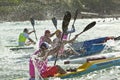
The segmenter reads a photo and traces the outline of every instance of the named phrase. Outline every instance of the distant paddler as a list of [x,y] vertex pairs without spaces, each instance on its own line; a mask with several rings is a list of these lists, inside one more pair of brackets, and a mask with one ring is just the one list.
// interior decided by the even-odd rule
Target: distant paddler
[[[29,32],[27,28],[25,28],[22,33],[20,33],[18,42],[19,46],[23,46],[32,44],[36,44],[37,43],[33,41],[29,36],[31,33],[36,32],[34,30],[30,32]],[[27,38],[29,40],[30,41],[26,42]]]
[[52,40],[50,38],[55,35],[55,32],[53,33],[50,32],[50,30],[45,30],[44,35],[40,37],[39,42],[39,48],[43,42],[47,42],[48,43],[51,45],[52,44]]

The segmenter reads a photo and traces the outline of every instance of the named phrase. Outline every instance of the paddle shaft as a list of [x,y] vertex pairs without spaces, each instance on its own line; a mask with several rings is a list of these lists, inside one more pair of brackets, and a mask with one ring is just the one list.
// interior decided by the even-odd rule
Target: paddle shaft
[[[52,21],[57,31],[57,20],[54,16],[52,19]],[[58,60],[55,60],[54,65],[56,65],[56,61]],[[58,54],[57,52],[56,59],[57,59]]]
[[36,32],[34,32],[36,40],[39,40],[37,38],[36,31],[34,27],[34,24],[33,26],[33,30]]

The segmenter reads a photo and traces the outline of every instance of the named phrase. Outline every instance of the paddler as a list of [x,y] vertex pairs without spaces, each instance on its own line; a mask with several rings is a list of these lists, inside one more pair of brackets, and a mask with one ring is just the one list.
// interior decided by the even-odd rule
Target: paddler
[[[60,57],[61,56],[64,56],[63,51],[64,53],[64,45],[68,43],[72,43],[79,35],[77,35],[79,34],[75,35],[75,37],[70,40],[67,40],[67,37],[68,33],[67,35],[65,34],[63,35],[63,39],[62,36],[62,32],[59,30],[57,30],[56,33],[56,37],[53,41],[53,45],[51,46],[56,47],[59,43],[59,42],[63,41],[62,42],[61,46],[62,45],[58,53]],[[60,39],[62,38],[62,40]]]
[[[19,46],[29,45],[32,44],[36,44],[29,36],[31,33],[36,32],[34,30],[30,32],[29,32],[27,28],[25,28],[22,33],[20,33],[18,42]],[[29,40],[30,41],[26,43],[27,38]]]
[[[58,52],[59,48],[60,48],[61,44],[59,44],[54,48],[50,50],[48,50],[49,46],[47,42],[43,42],[40,46],[39,50],[38,50],[31,56],[29,64],[29,68],[30,80],[35,80],[35,75],[39,75],[39,77],[45,78],[49,77],[53,77],[54,75],[58,73],[63,74],[65,74],[67,72],[61,68],[61,67],[57,65],[53,66],[49,66],[47,65],[48,61],[47,58],[48,56],[53,54],[57,52]],[[35,68],[37,71],[38,72],[35,72]],[[35,74],[36,73],[38,74]]]
[[[50,44],[51,46],[52,42],[54,44],[50,38],[59,32],[59,30],[57,30],[53,33],[50,32],[50,30],[45,30],[44,35],[45,36],[41,36],[39,42],[39,48],[40,46],[43,42],[46,42]],[[67,31],[68,32],[64,34],[63,39],[67,40],[68,34],[71,33],[75,32],[75,28],[76,27],[72,26],[72,29]]]
[[39,42],[39,48],[40,46],[43,42],[46,42],[50,44],[51,45],[52,44],[52,40],[50,38],[55,35],[55,32],[51,34],[50,30],[45,30],[44,35],[45,36],[41,36]]

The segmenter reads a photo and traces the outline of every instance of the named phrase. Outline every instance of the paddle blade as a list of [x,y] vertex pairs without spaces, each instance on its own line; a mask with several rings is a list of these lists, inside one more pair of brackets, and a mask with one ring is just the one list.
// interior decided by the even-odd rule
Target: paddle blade
[[32,18],[30,18],[30,21],[33,27],[33,29],[35,32],[34,31],[36,40],[38,40],[37,37],[36,32],[34,27],[35,23],[35,20]]
[[83,31],[81,32],[84,32],[88,30],[94,26],[95,26],[96,22],[95,21],[87,25]]
[[78,8],[75,13],[74,19],[74,23],[72,24],[74,25],[76,19],[78,14]]
[[[77,9],[74,16],[74,20],[72,25],[72,29],[75,29],[74,24],[76,20],[78,13],[78,9]],[[69,39],[70,41],[71,34],[70,32]]]
[[71,17],[71,13],[68,11],[67,10],[63,19],[62,27],[63,33],[66,33],[68,29],[68,27]]
[[56,29],[57,29],[57,20],[54,16],[52,19],[52,21],[53,23]]
[[33,27],[35,24],[35,22],[33,18],[30,18],[30,20]]

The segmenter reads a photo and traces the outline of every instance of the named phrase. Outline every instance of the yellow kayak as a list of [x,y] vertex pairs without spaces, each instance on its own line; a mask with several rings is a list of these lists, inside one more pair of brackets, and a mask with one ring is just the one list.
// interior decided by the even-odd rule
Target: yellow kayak
[[78,67],[75,71],[71,72],[67,72],[66,74],[56,74],[55,77],[60,77],[61,79],[70,78],[71,78],[83,75],[88,73],[94,71],[106,68],[113,66],[120,66],[120,56],[118,57],[110,58],[106,59],[94,60],[89,61]]

